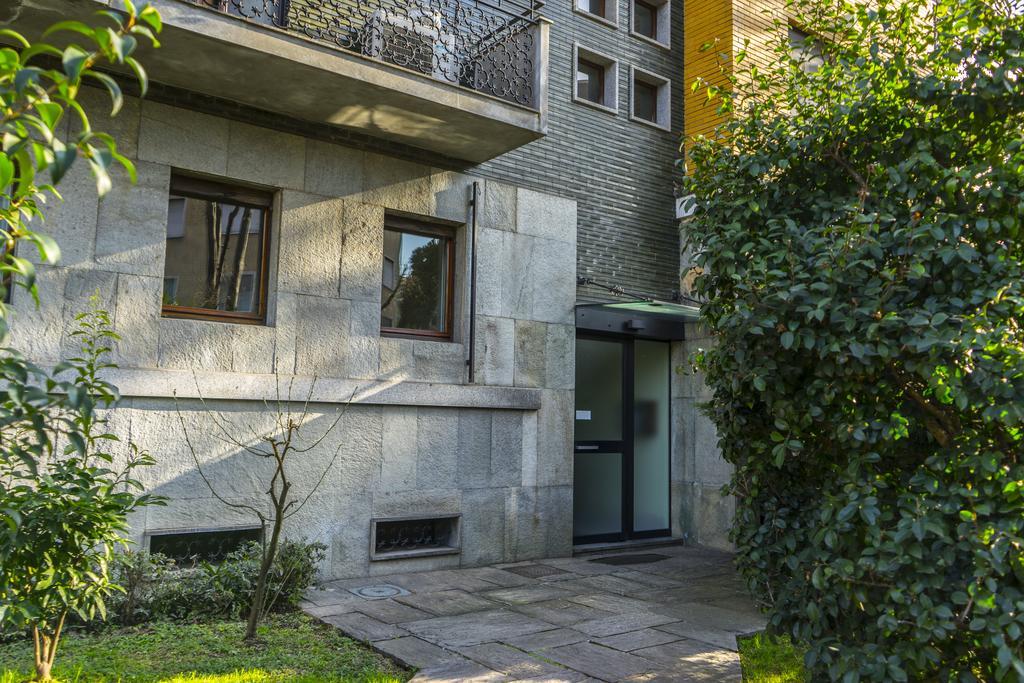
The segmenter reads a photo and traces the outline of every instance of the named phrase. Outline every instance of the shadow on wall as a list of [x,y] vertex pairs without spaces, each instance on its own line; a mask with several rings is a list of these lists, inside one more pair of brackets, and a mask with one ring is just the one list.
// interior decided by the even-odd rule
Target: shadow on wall
[[[140,477],[148,491],[167,498],[166,506],[146,508],[144,521],[135,519],[138,536],[141,532],[259,527],[259,519],[253,512],[225,505],[210,492],[210,486],[228,502],[256,507],[269,515],[272,508],[267,493],[274,470],[273,460],[263,454],[267,451],[261,435],[282,436],[273,402],[264,410],[236,401],[207,401],[205,405],[194,399],[179,401],[180,419],[171,400],[136,399],[131,402],[131,432],[158,462]],[[364,573],[368,557],[371,493],[380,471],[382,423],[381,406],[350,405],[332,432],[325,434],[344,406],[310,404],[308,416],[302,417],[302,403],[292,404],[292,417],[304,424],[293,442],[297,450],[289,455],[286,470],[292,486],[290,499],[303,506],[285,522],[284,537],[324,543],[330,549],[324,572]],[[182,422],[201,465],[202,476],[186,443]],[[242,449],[230,441],[237,440],[247,447]]]

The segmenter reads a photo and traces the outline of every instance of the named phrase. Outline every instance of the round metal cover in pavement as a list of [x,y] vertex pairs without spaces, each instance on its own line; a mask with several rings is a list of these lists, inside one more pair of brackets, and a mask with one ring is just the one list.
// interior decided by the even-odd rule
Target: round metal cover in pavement
[[407,590],[392,584],[375,584],[348,589],[351,593],[362,598],[372,600],[378,600],[408,595],[411,594]]

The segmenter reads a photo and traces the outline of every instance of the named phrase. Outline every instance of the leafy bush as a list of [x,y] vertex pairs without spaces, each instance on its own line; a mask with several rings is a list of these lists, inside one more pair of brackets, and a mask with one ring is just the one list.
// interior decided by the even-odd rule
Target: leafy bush
[[63,626],[70,615],[86,621],[105,614],[106,601],[119,587],[111,579],[109,564],[117,547],[126,546],[127,514],[161,500],[141,492],[143,486],[134,478],[136,470],[154,463],[151,457],[131,443],[125,443],[120,454],[113,451],[120,439],[106,431],[108,422],[100,411],[111,408],[118,399],[117,389],[100,377],[103,370],[114,366],[104,361],[117,335],[112,332],[108,315],[100,309],[78,315],[73,335],[82,344],[81,355],[46,372],[10,350],[0,353],[0,568],[0,626],[33,632],[36,680],[49,680]]
[[701,208],[687,228],[689,247],[698,252],[703,319],[718,340],[697,359],[714,394],[708,409],[719,431],[723,456],[736,467],[731,489],[738,499],[733,536],[742,573],[769,610],[771,628],[809,645],[805,662],[816,680],[1018,680],[1024,678],[1024,244],[1024,14],[981,0],[883,0],[871,3],[799,1],[790,11],[818,39],[826,57],[814,72],[780,39],[774,65],[740,69],[724,104],[733,114],[717,137],[693,142],[686,183]]
[[[113,564],[113,574],[126,591],[113,604],[111,610],[120,624],[125,625],[160,619],[184,621],[198,621],[221,618],[238,619],[248,612],[253,596],[263,555],[260,543],[251,543],[229,554],[222,562],[200,562],[195,567],[177,568],[172,561],[162,555],[143,552],[127,552],[119,554]],[[284,611],[297,605],[305,591],[314,583],[318,566],[326,556],[326,546],[319,543],[284,541],[268,576],[268,588],[264,612]]]

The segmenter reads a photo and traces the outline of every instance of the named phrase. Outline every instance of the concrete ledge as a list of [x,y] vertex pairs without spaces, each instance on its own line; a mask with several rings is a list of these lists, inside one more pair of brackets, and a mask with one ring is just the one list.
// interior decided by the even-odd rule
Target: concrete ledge
[[[311,397],[313,403],[345,403],[351,399],[353,404],[525,410],[538,410],[541,406],[542,390],[528,388],[456,385],[412,382],[399,380],[368,380],[362,381],[316,378]],[[297,402],[305,401],[315,378],[308,376],[286,376],[224,372],[205,372],[198,374],[186,371],[117,368],[104,373],[104,378],[116,385],[123,397],[178,398],[202,398],[214,400],[271,401],[290,399]]]
[[[138,56],[153,81],[318,123],[325,123],[475,163],[483,162],[544,136],[546,130],[543,112],[299,36],[295,33],[264,26],[179,0],[150,0],[162,15],[164,27],[159,50],[140,43]],[[98,6],[118,4],[109,0],[26,0],[16,28],[32,37],[61,18],[88,21]]]

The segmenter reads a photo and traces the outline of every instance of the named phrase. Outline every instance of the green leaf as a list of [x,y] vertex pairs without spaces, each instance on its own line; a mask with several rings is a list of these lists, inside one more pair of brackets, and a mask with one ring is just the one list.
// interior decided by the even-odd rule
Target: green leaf
[[82,71],[86,68],[89,55],[79,47],[75,45],[70,45],[63,51],[62,58],[62,63],[65,74],[73,81],[77,81],[81,76]]
[[5,155],[0,155],[0,190],[4,195],[8,195],[10,191],[10,186],[13,181],[15,169],[13,164],[9,157]]

